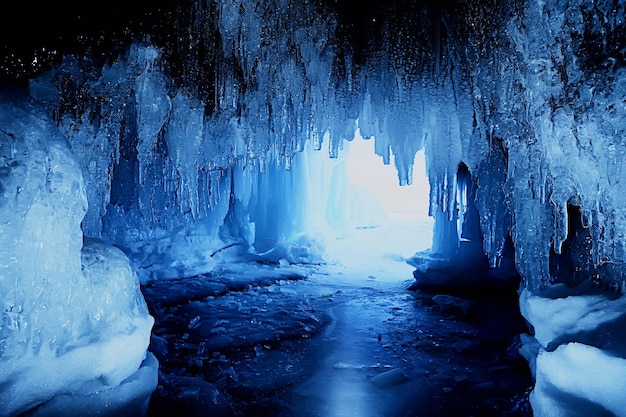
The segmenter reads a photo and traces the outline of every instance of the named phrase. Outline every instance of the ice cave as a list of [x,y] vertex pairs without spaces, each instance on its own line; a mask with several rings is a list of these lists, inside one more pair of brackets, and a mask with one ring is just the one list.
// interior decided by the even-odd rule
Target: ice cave
[[4,7],[0,49],[0,417],[83,416],[114,417],[209,416],[338,417],[343,416],[626,417],[626,188],[620,177],[626,173],[626,4],[620,0],[363,0],[167,0],[112,1],[103,3],[23,2]]

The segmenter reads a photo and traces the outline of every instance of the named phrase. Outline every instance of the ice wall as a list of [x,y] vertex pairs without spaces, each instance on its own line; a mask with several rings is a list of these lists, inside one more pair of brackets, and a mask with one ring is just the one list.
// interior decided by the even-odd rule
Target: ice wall
[[[280,1],[236,2],[193,2],[181,10],[180,24],[189,26],[175,46],[155,47],[147,39],[135,44],[113,61],[105,64],[81,57],[67,56],[57,68],[31,81],[30,92],[48,108],[69,140],[87,178],[89,206],[82,228],[88,236],[100,237],[125,249],[143,279],[200,273],[210,269],[218,258],[233,252],[262,252],[304,230],[314,216],[338,225],[346,215],[313,200],[327,201],[337,209],[343,180],[333,179],[332,186],[314,196],[305,191],[312,178],[296,173],[286,180],[280,172],[293,170],[294,157],[308,146],[337,159],[345,140],[351,140],[358,126],[365,137],[376,136],[376,151],[388,163],[393,151],[400,185],[410,182],[414,157],[432,131],[442,125],[442,135],[460,135],[457,111],[449,104],[452,80],[447,75],[447,97],[437,100],[437,87],[415,67],[407,71],[402,64],[416,35],[396,45],[382,38],[370,64],[357,69],[335,13],[322,3],[316,4]],[[458,145],[449,156],[443,154],[429,162],[433,183],[452,183],[460,157]],[[437,185],[432,199],[451,206],[456,190]],[[315,216],[308,210],[306,217],[289,201],[300,201],[302,205],[320,207]],[[427,45],[421,45],[421,57],[427,57]],[[421,23],[428,24],[428,18],[422,12]],[[389,61],[386,55],[404,53]],[[424,105],[436,98],[435,108]],[[408,31],[412,22],[403,21]],[[264,211],[278,214],[271,218]]]
[[624,415],[623,388],[610,389],[603,381],[619,381],[625,362],[623,338],[617,330],[623,324],[624,242],[624,219],[622,171],[625,105],[624,73],[624,5],[618,2],[531,2],[515,7],[486,48],[477,32],[472,73],[475,107],[484,141],[490,147],[477,158],[469,158],[470,171],[477,173],[478,199],[486,249],[496,257],[504,235],[510,232],[514,243],[517,268],[524,280],[520,304],[534,337],[525,338],[523,350],[537,379],[530,401],[537,416],[576,415]]
[[[550,284],[556,278],[550,269],[551,251],[560,254],[568,234],[568,205],[579,207],[583,227],[589,231],[592,266],[624,261],[623,243],[624,215],[619,203],[624,189],[621,183],[621,162],[624,149],[622,141],[624,130],[624,71],[618,61],[622,53],[610,49],[619,47],[613,40],[621,30],[618,22],[623,19],[624,7],[606,3],[594,5],[583,2],[551,2],[544,4],[530,2],[520,15],[509,21],[505,28],[508,39],[503,51],[509,54],[501,60],[496,74],[485,77],[484,70],[477,71],[477,77],[502,83],[500,87],[482,86],[477,78],[477,91],[500,104],[501,109],[489,118],[491,138],[502,138],[506,156],[505,204],[513,217],[512,231],[518,254],[518,267],[529,279],[529,285],[536,288]],[[602,279],[612,279],[608,271]],[[619,273],[614,279],[621,280]]]
[[[436,218],[433,247],[427,257],[414,259],[426,271],[431,261],[447,264],[485,255],[488,271],[496,271],[513,258],[525,292],[521,304],[535,336],[555,329],[553,323],[532,312],[567,298],[576,314],[594,305],[607,313],[622,296],[626,213],[623,208],[624,104],[626,92],[624,63],[624,5],[614,1],[503,1],[484,6],[483,2],[386,2],[352,13],[342,2],[250,1],[188,1],[179,9],[176,42],[157,45],[144,38],[107,64],[69,55],[59,67],[31,82],[31,93],[53,114],[86,175],[89,208],[82,228],[88,236],[98,237],[124,248],[143,277],[167,277],[207,270],[222,256],[273,255],[287,247],[281,243],[298,241],[310,219],[346,220],[340,211],[341,177],[314,183],[329,185],[327,194],[302,186],[322,174],[304,170],[309,157],[298,158],[308,144],[336,159],[358,126],[364,137],[375,137],[375,151],[388,162],[393,151],[400,184],[409,182],[415,152],[424,149],[430,185],[430,214]],[[597,326],[548,341],[529,336],[524,349],[539,381],[532,401],[538,415],[550,415],[550,406],[581,395],[557,381],[552,365],[577,352],[584,357],[624,360],[622,349],[609,349],[606,344],[625,345]],[[588,391],[583,402],[593,410],[606,406]],[[599,295],[608,303],[590,303]]]
[[100,242],[88,241],[84,243],[80,225],[87,208],[87,200],[81,171],[66,142],[52,121],[38,106],[20,94],[2,91],[0,95],[0,239],[0,299],[3,305],[0,335],[0,416],[13,416],[35,408],[34,415],[101,415],[106,404],[109,415],[139,415],[146,410],[148,398],[156,386],[158,363],[147,351],[153,319],[148,313],[136,276],[123,252]]

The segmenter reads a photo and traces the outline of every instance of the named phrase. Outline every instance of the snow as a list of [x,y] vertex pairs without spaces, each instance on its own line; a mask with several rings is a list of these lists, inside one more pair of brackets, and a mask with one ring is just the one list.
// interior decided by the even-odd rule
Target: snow
[[535,387],[530,399],[535,414],[541,416],[572,416],[603,415],[609,412],[617,416],[624,416],[624,381],[626,362],[623,358],[624,347],[618,334],[625,320],[624,298],[607,298],[606,293],[560,296],[564,288],[552,288],[553,298],[534,295],[526,289],[522,291],[520,298],[520,308],[523,315],[533,326],[533,337],[525,336],[521,349],[531,364],[536,382]]
[[535,388],[531,396],[531,402],[535,415],[544,416],[574,416],[607,415],[622,416],[626,415],[626,402],[624,398],[624,388],[626,384],[626,362],[623,358],[610,355],[597,348],[573,342],[561,346],[552,352],[541,352],[537,358],[537,372]]
[[534,326],[534,338],[545,348],[554,349],[554,346],[569,338],[576,338],[580,340],[581,334],[589,335],[602,329],[606,324],[623,320],[626,313],[626,300],[623,296],[614,300],[607,298],[605,294],[591,295],[575,295],[557,298],[551,298],[539,296],[534,296],[527,290],[523,290],[520,297],[520,308],[522,315]]

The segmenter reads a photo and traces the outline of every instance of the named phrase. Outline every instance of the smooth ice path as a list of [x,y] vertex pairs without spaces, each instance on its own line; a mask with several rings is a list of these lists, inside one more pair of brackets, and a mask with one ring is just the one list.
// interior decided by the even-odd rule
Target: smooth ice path
[[[215,416],[246,415],[281,417],[346,416],[371,417],[472,415],[525,417],[529,415],[523,400],[530,383],[526,361],[508,348],[523,329],[514,294],[499,294],[490,299],[454,298],[469,307],[464,310],[436,301],[453,295],[406,290],[412,278],[412,268],[401,260],[410,255],[388,238],[417,233],[424,224],[396,219],[385,227],[357,230],[351,240],[337,240],[337,250],[343,257],[341,263],[313,266],[233,265],[207,275],[172,281],[156,281],[143,290],[156,321],[152,347],[161,363],[161,384],[153,397],[149,417],[162,417],[172,410],[185,411],[188,416],[210,414]],[[378,250],[366,241],[373,238],[380,245]]]

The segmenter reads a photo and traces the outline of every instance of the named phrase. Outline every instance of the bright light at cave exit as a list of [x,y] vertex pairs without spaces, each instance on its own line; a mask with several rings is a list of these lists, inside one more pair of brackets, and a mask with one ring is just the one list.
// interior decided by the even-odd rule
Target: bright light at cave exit
[[348,269],[355,272],[362,272],[380,279],[403,279],[412,277],[413,268],[403,261],[420,251],[430,248],[432,244],[433,219],[428,216],[429,187],[423,150],[417,153],[414,162],[412,185],[400,186],[392,154],[390,165],[385,165],[381,157],[374,153],[374,138],[364,140],[357,129],[354,140],[345,144],[343,152],[346,159],[348,174],[352,197],[351,210],[356,227],[352,232],[337,241],[340,261]]
[[354,141],[350,142],[347,157],[349,179],[351,183],[368,189],[379,199],[383,206],[387,215],[392,217],[405,216],[428,219],[428,205],[429,185],[425,167],[424,153],[420,152],[414,157],[413,182],[408,186],[400,186],[396,169],[393,160],[393,154],[390,165],[384,165],[382,158],[374,153],[374,138],[366,140],[362,138],[357,129]]

